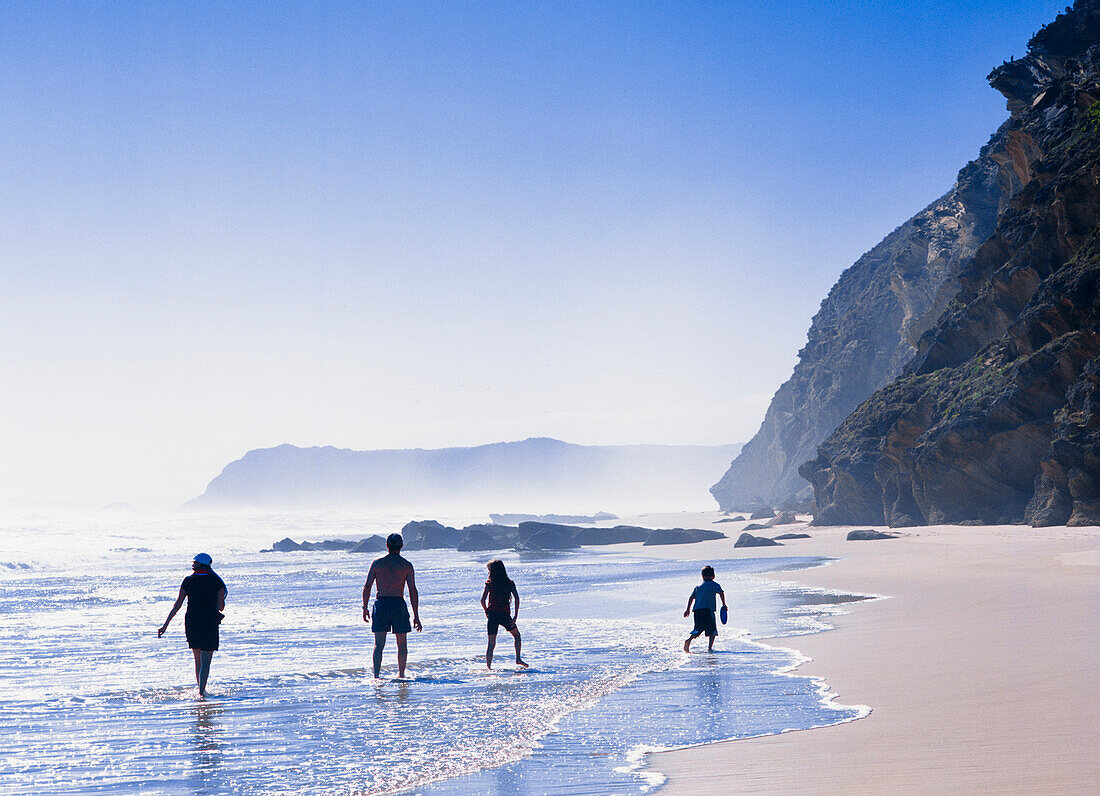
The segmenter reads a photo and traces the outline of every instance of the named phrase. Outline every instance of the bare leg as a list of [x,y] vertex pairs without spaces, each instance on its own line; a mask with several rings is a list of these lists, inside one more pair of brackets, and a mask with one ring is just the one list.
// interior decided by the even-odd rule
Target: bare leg
[[486,653],[486,662],[487,668],[491,669],[495,645],[497,636],[494,634],[488,636],[488,641]]
[[690,645],[693,640],[697,638],[697,634],[693,633],[685,640],[683,648],[685,653],[690,653]]
[[206,688],[213,652],[212,650],[201,650],[198,658],[199,662],[198,679],[199,691],[200,695],[205,697],[206,693]]
[[517,627],[510,631],[514,638],[516,658],[515,659],[517,664],[525,668],[529,666],[521,658],[521,635]]
[[373,654],[373,670],[375,678],[379,678],[384,648],[386,643],[386,632],[375,632],[375,644]]
[[716,636],[708,636],[708,652],[713,652],[713,647]]
[[404,678],[407,659],[407,634],[403,633],[395,633],[396,643],[397,641],[398,656],[399,678]]
[[194,658],[196,683],[199,687],[200,695],[202,691],[202,685],[200,677],[201,661],[201,650],[197,649],[192,649]]

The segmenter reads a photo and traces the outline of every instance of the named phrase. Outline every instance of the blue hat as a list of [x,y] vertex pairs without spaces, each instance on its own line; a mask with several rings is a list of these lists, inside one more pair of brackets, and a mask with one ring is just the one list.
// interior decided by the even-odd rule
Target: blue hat
[[194,556],[193,561],[198,564],[208,567],[212,565],[212,560],[211,556],[205,553],[200,553]]

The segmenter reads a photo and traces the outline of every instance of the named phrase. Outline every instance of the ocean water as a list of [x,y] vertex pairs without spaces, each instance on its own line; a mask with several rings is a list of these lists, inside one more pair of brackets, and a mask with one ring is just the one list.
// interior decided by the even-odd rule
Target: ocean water
[[[493,672],[484,669],[485,619],[478,602],[490,554],[410,550],[417,573],[424,633],[410,635],[408,682],[398,682],[392,637],[379,681],[370,676],[372,635],[361,617],[361,588],[372,556],[337,552],[260,553],[276,539],[356,537],[399,528],[407,518],[315,514],[225,517],[29,516],[0,523],[0,749],[0,784],[8,794],[368,794],[399,793],[452,794],[637,793],[659,789],[660,777],[638,773],[646,751],[825,725],[861,717],[867,708],[833,704],[823,682],[790,673],[800,660],[780,639],[823,629],[834,598],[767,580],[768,571],[824,563],[804,558],[697,560],[690,544],[677,548],[679,561],[665,561],[611,547],[552,554],[502,554],[521,595],[520,628],[529,669],[515,667],[510,635],[499,634]],[[163,640],[156,637],[195,552],[210,552],[229,589],[220,647],[212,666],[208,700],[198,700],[180,612]],[[681,648],[691,624],[681,615],[702,563],[714,564],[731,609],[712,654],[700,638],[689,656]]]

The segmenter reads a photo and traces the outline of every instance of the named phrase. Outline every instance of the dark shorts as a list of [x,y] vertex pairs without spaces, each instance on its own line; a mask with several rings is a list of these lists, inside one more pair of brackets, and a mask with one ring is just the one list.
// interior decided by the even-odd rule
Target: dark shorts
[[718,635],[715,619],[715,613],[712,609],[693,610],[694,623],[693,636],[704,634],[709,637]]
[[506,631],[510,632],[514,630],[516,625],[509,612],[505,611],[492,610],[487,612],[487,633],[491,636],[497,635],[499,626],[503,626]]
[[383,633],[392,632],[396,634],[406,634],[412,631],[409,612],[403,597],[378,597],[375,602],[372,617],[371,631],[377,633]]
[[192,649],[215,651],[219,650],[219,627],[217,618],[198,618],[185,615],[185,631],[188,647]]

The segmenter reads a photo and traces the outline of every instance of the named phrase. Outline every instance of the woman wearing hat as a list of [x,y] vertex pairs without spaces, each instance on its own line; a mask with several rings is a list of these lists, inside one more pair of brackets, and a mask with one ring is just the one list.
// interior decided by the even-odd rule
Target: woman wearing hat
[[223,580],[211,569],[212,559],[207,553],[199,553],[193,560],[193,573],[183,580],[177,599],[163,625],[158,630],[158,638],[166,632],[170,622],[187,598],[188,605],[185,615],[185,631],[188,644],[194,654],[196,678],[200,696],[205,697],[206,685],[213,652],[219,648],[218,626],[222,618],[227,590]]

